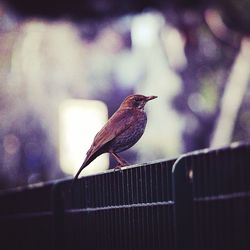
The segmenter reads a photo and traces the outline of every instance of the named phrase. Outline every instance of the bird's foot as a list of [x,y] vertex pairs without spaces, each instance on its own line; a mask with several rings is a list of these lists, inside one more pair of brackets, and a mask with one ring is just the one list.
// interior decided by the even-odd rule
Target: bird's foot
[[117,165],[121,165],[119,166],[122,167],[130,165],[129,162],[128,162],[125,160],[120,158],[121,162]]
[[114,169],[114,171],[118,171],[116,170],[120,171],[123,169],[121,168],[129,165],[129,163],[127,161],[123,160],[121,164],[120,162]]
[[118,164],[114,169],[114,172],[119,171],[123,170],[122,169],[121,170],[122,166],[123,165]]
[[120,168],[124,166],[130,165],[129,164],[129,163],[118,155],[118,154],[113,152],[110,154],[112,154],[118,163],[119,164],[115,167],[118,168],[116,167]]

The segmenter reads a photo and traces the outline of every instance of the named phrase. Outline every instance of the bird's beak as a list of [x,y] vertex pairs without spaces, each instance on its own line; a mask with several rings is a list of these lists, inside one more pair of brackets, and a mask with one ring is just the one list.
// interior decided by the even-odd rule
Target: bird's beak
[[147,98],[146,96],[146,101],[149,101],[154,99],[158,97],[156,96],[148,96]]

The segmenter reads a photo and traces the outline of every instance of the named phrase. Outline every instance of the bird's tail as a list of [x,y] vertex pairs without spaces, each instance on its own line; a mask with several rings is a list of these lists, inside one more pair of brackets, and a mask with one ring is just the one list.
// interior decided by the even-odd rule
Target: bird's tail
[[84,168],[87,166],[86,161],[84,161],[77,173],[74,178],[73,183],[78,179],[78,177]]
[[94,159],[102,153],[103,152],[97,152],[93,154],[88,154],[87,152],[87,156],[86,158],[79,169],[72,182],[71,187],[71,191],[73,187],[79,176],[83,169],[89,165]]
[[74,178],[72,182],[70,190],[72,191],[74,185],[78,178],[78,177],[84,168],[88,166],[95,158],[104,153],[108,151],[105,151],[105,148],[101,148],[97,151],[92,151],[90,149],[87,153],[87,156],[81,166]]
[[73,189],[74,185],[76,182],[78,178],[78,177],[84,168],[89,164],[88,159],[86,159],[83,163],[79,169],[72,182],[71,187],[71,191]]

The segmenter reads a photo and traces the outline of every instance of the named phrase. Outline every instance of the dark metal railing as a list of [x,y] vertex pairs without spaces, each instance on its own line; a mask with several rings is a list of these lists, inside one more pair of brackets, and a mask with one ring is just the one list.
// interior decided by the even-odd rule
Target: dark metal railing
[[176,159],[128,167],[120,171],[109,171],[95,175],[82,178],[76,183],[74,189],[70,192],[71,180],[65,180],[27,187],[22,189],[4,192],[0,193],[0,239],[1,249],[94,249],[114,250],[119,249],[144,249],[148,250],[161,249],[179,250],[232,249],[236,250],[250,249],[250,239],[247,235],[250,231],[250,168],[250,144],[239,144],[230,147],[216,150],[204,150],[191,153]]
[[175,249],[173,217],[172,176],[172,168],[174,160],[126,168],[122,171],[109,171],[108,173],[91,176],[81,179],[72,193],[68,193],[69,185],[61,185],[60,192],[64,194],[63,204],[64,210],[61,220],[64,220],[64,226],[67,231],[67,247],[64,249],[77,249],[77,246],[87,246],[93,249],[105,249],[109,250],[116,249]]

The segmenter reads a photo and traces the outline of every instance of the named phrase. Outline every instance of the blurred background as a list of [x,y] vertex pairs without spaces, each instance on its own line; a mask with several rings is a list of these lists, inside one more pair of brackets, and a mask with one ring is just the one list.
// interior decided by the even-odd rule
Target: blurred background
[[[140,0],[119,2],[110,0],[32,1],[5,0],[0,2],[0,189],[46,181],[73,175],[80,166],[95,134],[119,106],[123,99],[130,94],[159,95],[157,99],[147,105],[148,121],[147,129],[141,140],[132,148],[121,154],[132,164],[174,157],[186,152],[207,147],[220,147],[234,141],[247,141],[250,136],[250,41],[248,37],[250,33],[250,0],[223,0],[213,1],[191,0]],[[94,166],[86,170],[85,175],[113,167],[117,164],[106,154],[94,162]]]

